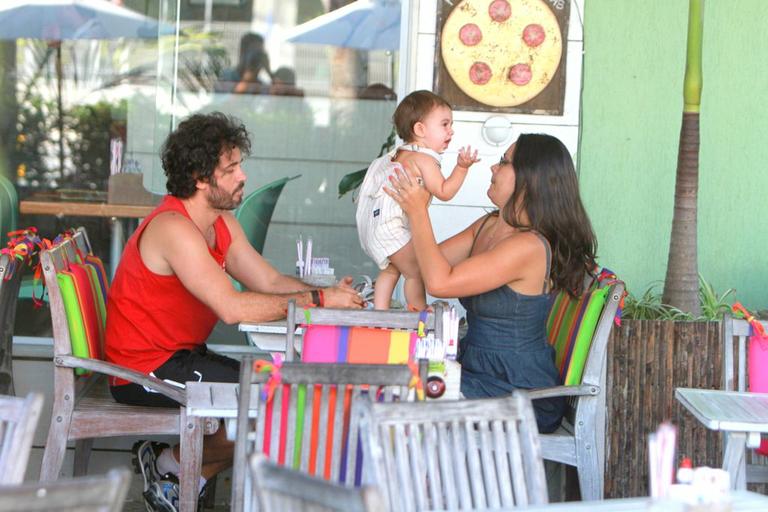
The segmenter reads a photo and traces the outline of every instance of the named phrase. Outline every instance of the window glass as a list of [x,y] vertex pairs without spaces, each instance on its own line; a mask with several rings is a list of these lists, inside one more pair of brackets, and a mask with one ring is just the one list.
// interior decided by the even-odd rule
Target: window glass
[[[158,154],[165,137],[182,119],[195,112],[221,111],[241,119],[252,136],[252,154],[243,165],[248,175],[246,194],[278,178],[300,175],[285,186],[270,223],[263,254],[282,272],[294,273],[297,237],[312,238],[314,256],[328,257],[337,274],[376,274],[378,270],[359,248],[351,193],[339,199],[338,184],[346,174],[363,169],[379,154],[391,132],[391,117],[395,106],[400,2],[389,0],[366,3],[373,8],[391,10],[371,12],[369,21],[359,15],[329,26],[328,35],[365,26],[364,35],[381,35],[373,41],[306,39],[301,43],[289,41],[306,21],[322,26],[329,12],[350,8],[351,1],[337,0],[103,0],[107,6],[119,6],[148,19],[145,29],[131,35],[95,31],[88,39],[50,39],[50,34],[30,34],[28,38],[0,42],[0,63],[4,71],[0,89],[0,169],[16,186],[22,200],[106,202],[113,173],[139,176],[145,190],[164,195],[165,181]],[[86,225],[97,250],[107,259],[112,232],[109,219],[76,216],[25,215],[18,224],[36,225],[49,237],[69,226]],[[363,25],[390,15],[397,13],[388,25]],[[137,198],[121,192],[113,201],[128,202]],[[352,47],[369,45],[368,51]]]
[[[338,184],[346,174],[366,167],[379,153],[391,132],[391,117],[395,107],[396,56],[399,39],[399,2],[366,3],[374,9],[386,9],[397,14],[395,31],[388,41],[371,42],[339,38],[340,33],[347,30],[352,38],[355,26],[380,20],[381,12],[355,13],[327,23],[329,7],[350,10],[340,2],[322,2],[318,0],[189,0],[178,2],[161,2],[160,11],[164,23],[175,24],[178,17],[180,36],[160,37],[156,101],[127,100],[127,157],[143,170],[147,187],[156,192],[163,192],[165,179],[156,156],[168,130],[193,112],[223,111],[242,120],[252,137],[252,154],[243,165],[248,175],[246,194],[282,177],[301,176],[285,185],[270,223],[263,254],[281,271],[291,273],[295,270],[297,237],[312,238],[314,256],[330,257],[330,265],[339,274],[377,274],[377,270],[360,249],[355,226],[352,193],[339,199]],[[325,30],[305,35],[303,44],[290,41],[298,32],[297,26],[309,21]],[[382,46],[367,51],[345,46],[349,44]]]

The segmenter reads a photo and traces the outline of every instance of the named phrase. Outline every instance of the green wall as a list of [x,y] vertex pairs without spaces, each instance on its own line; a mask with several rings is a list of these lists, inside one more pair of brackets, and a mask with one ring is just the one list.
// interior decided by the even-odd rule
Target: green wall
[[[688,0],[585,0],[583,97],[579,168],[582,193],[598,237],[600,262],[614,270],[627,282],[629,290],[639,296],[650,284],[664,280],[672,216],[677,149],[683,103],[682,88],[685,60]],[[768,208],[768,69],[768,0],[705,0],[698,240],[700,273],[721,293],[729,288],[736,288],[736,298],[751,308],[768,309],[768,227],[764,222]]]

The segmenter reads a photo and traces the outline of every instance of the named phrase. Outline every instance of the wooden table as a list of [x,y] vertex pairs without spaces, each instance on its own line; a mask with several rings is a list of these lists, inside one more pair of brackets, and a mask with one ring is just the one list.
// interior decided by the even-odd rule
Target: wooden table
[[732,489],[746,490],[746,471],[745,452],[747,447],[756,449],[760,444],[761,433],[768,433],[768,394],[704,389],[678,388],[674,391],[676,399],[704,425],[711,430],[722,431],[726,434],[726,440],[722,468],[730,473]]
[[[640,512],[688,512],[686,506],[682,503],[668,500],[662,501],[654,501],[649,498],[631,498],[629,499],[618,499],[598,501],[576,502],[557,503],[544,506],[539,506],[516,508],[514,512],[629,512],[635,511]],[[768,496],[746,491],[732,491],[730,495],[732,508],[727,509],[733,512],[755,512],[768,510]],[[726,509],[711,509],[719,512]],[[702,511],[710,509],[702,508]]]
[[42,201],[24,200],[19,202],[19,211],[23,214],[29,214],[52,215],[57,217],[70,216],[129,218],[141,218],[145,217],[154,210],[155,206],[134,205],[114,204],[110,203],[76,202]]
[[21,214],[50,215],[60,218],[66,216],[102,217],[111,219],[110,273],[113,278],[122,253],[124,233],[120,218],[138,219],[146,217],[154,210],[155,206],[117,204],[103,202],[23,200],[19,202],[19,210]]

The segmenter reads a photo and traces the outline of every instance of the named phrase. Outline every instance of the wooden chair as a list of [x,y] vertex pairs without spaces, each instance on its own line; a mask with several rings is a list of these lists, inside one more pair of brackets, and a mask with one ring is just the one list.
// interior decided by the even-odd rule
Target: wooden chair
[[123,508],[130,483],[131,475],[128,469],[110,470],[106,475],[63,479],[55,482],[31,483],[12,486],[0,486],[0,512],[35,511],[42,511],[58,512],[62,511],[93,512],[120,512]]
[[0,485],[12,485],[21,483],[24,479],[30,454],[35,431],[43,405],[43,396],[38,393],[31,393],[25,398],[0,396]]
[[28,261],[28,257],[23,260],[16,260],[12,266],[8,255],[2,254],[0,258],[0,394],[7,395],[14,395],[12,360],[12,343],[18,296],[22,277]]
[[[357,405],[353,405],[353,400],[359,397],[392,401],[396,395],[403,401],[408,396],[413,374],[408,365],[364,365],[317,363],[284,363],[280,369],[280,385],[276,386],[272,400],[259,399],[258,410],[251,409],[252,395],[267,392],[270,373],[255,373],[252,358],[245,358],[241,364],[236,441],[232,485],[232,510],[239,511],[244,507],[249,485],[246,464],[248,454],[262,452],[272,461],[312,475],[335,481],[347,486],[362,484],[362,452],[359,448]],[[426,364],[421,364],[421,371],[426,374]]]
[[5,176],[0,175],[0,236],[3,240],[7,232],[15,230],[18,222],[18,196],[15,188],[12,182],[8,180]]
[[566,414],[559,429],[553,433],[540,435],[543,458],[575,467],[577,471],[582,500],[603,500],[606,444],[605,432],[606,428],[606,389],[607,347],[611,331],[615,322],[616,314],[624,293],[624,282],[616,281],[609,285],[605,302],[593,335],[579,385],[566,385],[532,390],[528,393],[531,399],[551,397],[567,397],[568,403]]
[[[181,435],[180,505],[182,510],[196,510],[199,477],[201,465],[203,433],[213,433],[218,427],[218,420],[210,421],[186,416],[185,407],[173,408],[143,407],[120,404],[113,399],[108,388],[107,376],[117,377],[145,386],[182,404],[186,401],[184,390],[150,376],[105,361],[89,354],[78,356],[74,355],[63,295],[56,274],[69,268],[77,259],[76,244],[82,254],[90,254],[90,247],[84,230],[80,228],[71,239],[66,239],[50,249],[41,252],[43,271],[50,301],[54,340],[54,390],[52,418],[42,463],[41,481],[57,480],[61,470],[68,440],[75,441],[74,476],[86,474],[93,439],[122,436]],[[76,369],[85,370],[91,374],[77,375]]]
[[548,503],[544,469],[534,413],[526,392],[517,391],[503,398],[411,403],[363,403],[360,429],[364,436],[365,456],[371,459],[372,483],[386,490],[387,509],[408,512],[418,510],[477,510],[519,507]]
[[252,497],[258,504],[258,510],[265,512],[280,512],[285,511],[298,512],[381,512],[385,510],[382,498],[374,487],[367,486],[359,488],[344,487],[276,464],[262,454],[252,454],[249,461],[253,490]]
[[[733,318],[730,314],[726,313],[721,322],[721,338],[723,342],[723,390],[728,391],[748,392],[748,339],[752,333],[750,325],[746,320]],[[730,475],[733,479],[753,483],[768,483],[768,457],[763,456],[752,450],[746,450],[746,453],[726,453],[723,457],[743,457],[742,463],[745,470],[744,474]],[[734,467],[734,464],[724,460],[724,467]],[[764,328],[768,331],[768,321],[760,321]]]

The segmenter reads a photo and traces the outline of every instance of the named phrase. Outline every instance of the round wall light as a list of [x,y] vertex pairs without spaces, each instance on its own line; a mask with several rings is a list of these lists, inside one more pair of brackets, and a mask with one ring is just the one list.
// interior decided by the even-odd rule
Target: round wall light
[[504,116],[495,115],[487,118],[483,124],[481,130],[482,137],[486,143],[495,146],[500,146],[510,141],[512,137],[512,122]]

